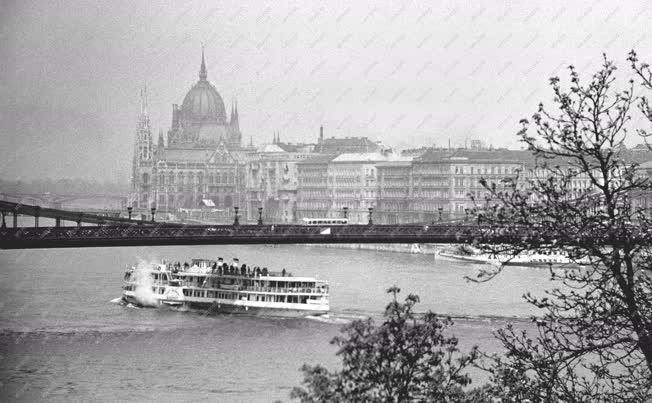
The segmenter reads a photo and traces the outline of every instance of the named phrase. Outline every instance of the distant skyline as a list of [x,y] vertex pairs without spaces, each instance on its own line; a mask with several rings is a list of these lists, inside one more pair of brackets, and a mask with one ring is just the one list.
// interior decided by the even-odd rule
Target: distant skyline
[[140,89],[147,84],[153,133],[169,130],[173,103],[181,104],[186,91],[197,81],[202,43],[205,47],[208,77],[223,97],[227,111],[237,98],[243,142],[271,142],[273,133],[278,131],[283,141],[314,142],[323,123],[326,137],[367,136],[399,148],[433,145],[461,145],[475,137],[495,146],[517,147],[515,132],[520,118],[531,116],[540,101],[549,101],[548,76],[565,74],[565,65],[574,64],[582,75],[589,76],[600,62],[603,51],[617,63],[624,77],[630,76],[625,54],[634,47],[645,61],[652,62],[652,39],[649,34],[652,7],[647,1],[609,2],[529,2],[522,4],[492,2],[401,4],[389,1],[321,4],[227,1],[216,4],[116,0],[112,2],[10,0],[0,7],[0,95],[0,173],[10,179],[78,177],[123,182],[129,178]]

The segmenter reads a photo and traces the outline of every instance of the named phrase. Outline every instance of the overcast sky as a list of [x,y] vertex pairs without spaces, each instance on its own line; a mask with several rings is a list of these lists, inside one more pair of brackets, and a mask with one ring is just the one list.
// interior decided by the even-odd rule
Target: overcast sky
[[574,64],[586,75],[600,63],[602,51],[618,62],[622,74],[629,74],[625,54],[634,47],[647,62],[652,62],[652,6],[649,1],[533,2],[423,2],[341,2],[324,5],[320,2],[206,1],[51,1],[9,0],[0,8],[0,170],[4,178],[78,177],[127,182],[130,171],[140,87],[147,83],[154,134],[170,129],[172,103],[181,103],[187,90],[197,81],[202,42],[205,46],[209,80],[215,85],[228,107],[237,98],[243,139],[259,144],[270,141],[275,130],[284,141],[314,142],[323,123],[326,136],[368,136],[399,148],[448,143],[463,145],[466,139],[480,138],[496,146],[518,147],[514,136],[520,118],[532,115],[539,101],[548,99],[547,77],[563,74],[565,65]]

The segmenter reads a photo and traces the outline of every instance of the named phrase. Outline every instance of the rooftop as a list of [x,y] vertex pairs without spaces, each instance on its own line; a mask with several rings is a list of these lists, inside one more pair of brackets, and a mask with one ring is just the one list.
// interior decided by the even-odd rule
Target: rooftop
[[333,162],[386,162],[397,161],[395,162],[403,161],[407,162],[412,161],[413,157],[407,157],[394,154],[382,154],[377,152],[375,153],[345,153],[341,154],[334,159],[333,158]]
[[319,154],[309,158],[303,161],[297,163],[303,165],[308,164],[326,164],[336,158],[338,156],[335,154]]

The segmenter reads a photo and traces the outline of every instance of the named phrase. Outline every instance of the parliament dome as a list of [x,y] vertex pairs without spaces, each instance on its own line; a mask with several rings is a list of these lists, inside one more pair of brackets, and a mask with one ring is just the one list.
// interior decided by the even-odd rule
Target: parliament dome
[[197,123],[213,123],[226,124],[226,112],[223,100],[217,90],[207,79],[207,73],[205,64],[203,50],[202,52],[202,59],[198,82],[189,90],[184,99],[181,108],[181,113],[183,118],[186,122]]

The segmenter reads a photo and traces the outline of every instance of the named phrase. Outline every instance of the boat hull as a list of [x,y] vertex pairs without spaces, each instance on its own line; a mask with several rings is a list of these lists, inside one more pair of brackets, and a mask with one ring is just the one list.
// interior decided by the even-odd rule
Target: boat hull
[[566,259],[556,258],[558,259],[548,259],[542,258],[536,259],[509,258],[505,257],[504,259],[491,259],[485,256],[477,255],[459,255],[441,252],[438,255],[446,258],[463,261],[480,264],[487,264],[497,266],[508,266],[531,267],[575,267],[582,266],[578,263],[572,262]]
[[131,293],[127,292],[123,294],[122,299],[125,303],[141,307],[168,307],[186,311],[186,310],[200,312],[208,314],[233,314],[255,316],[280,317],[300,317],[324,315],[329,313],[329,307],[315,307],[315,309],[300,309],[273,307],[268,307],[252,306],[241,304],[234,304],[212,301],[184,301],[157,299],[155,303],[144,303]]
[[254,316],[279,317],[301,317],[327,314],[329,310],[311,310],[284,308],[272,308],[245,306],[239,305],[221,304],[197,302],[189,302],[184,305],[191,310],[201,311],[211,314],[232,314]]

